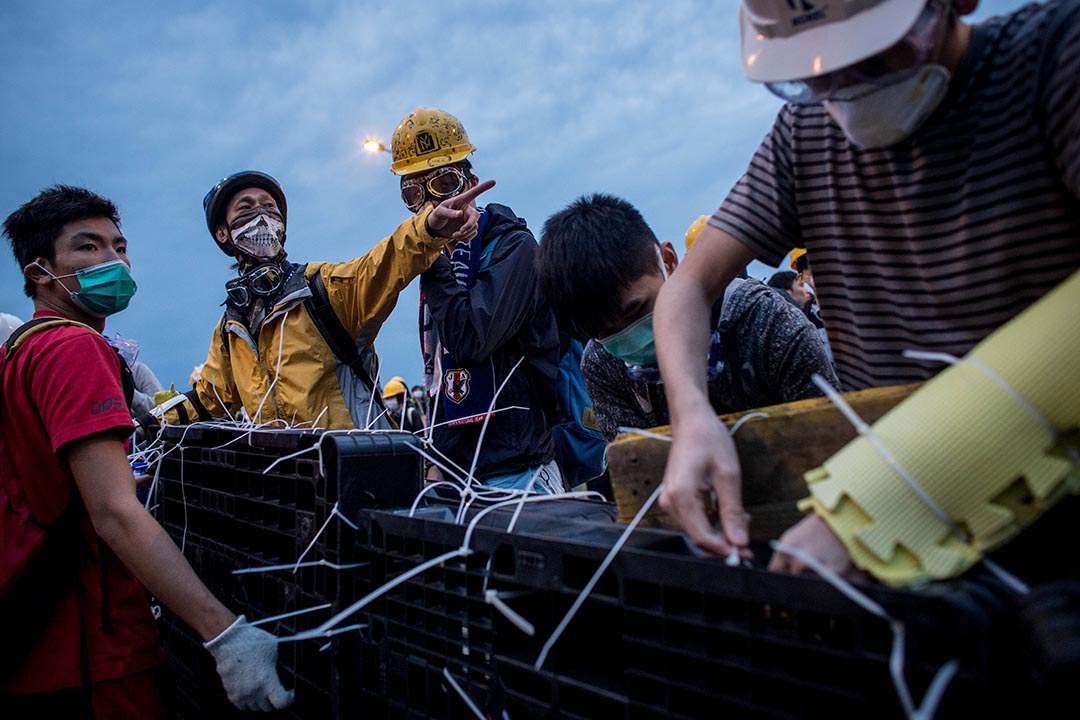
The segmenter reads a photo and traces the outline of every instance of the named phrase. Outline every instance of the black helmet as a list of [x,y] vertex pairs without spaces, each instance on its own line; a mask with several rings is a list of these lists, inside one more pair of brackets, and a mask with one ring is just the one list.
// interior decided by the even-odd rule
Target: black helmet
[[[249,170],[236,173],[223,179],[210,189],[204,198],[203,203],[208,230],[214,239],[214,230],[219,225],[224,224],[224,213],[229,201],[238,189],[250,187],[258,187],[268,192],[274,199],[282,216],[283,221],[287,222],[287,207],[284,193],[279,183],[271,176],[262,172]],[[217,244],[227,255],[235,256],[228,244],[218,242]]]

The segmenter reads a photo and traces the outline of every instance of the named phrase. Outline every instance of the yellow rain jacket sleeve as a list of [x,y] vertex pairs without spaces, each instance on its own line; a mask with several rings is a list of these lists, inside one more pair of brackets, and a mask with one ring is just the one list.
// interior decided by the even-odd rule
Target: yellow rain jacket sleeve
[[[347,368],[338,362],[309,315],[303,301],[311,295],[306,282],[286,292],[268,312],[256,340],[252,339],[241,321],[226,317],[224,327],[216,324],[203,373],[183,402],[164,413],[163,422],[174,423],[238,416],[242,407],[256,424],[284,420],[287,424],[348,429],[360,425],[365,416],[357,408],[370,402],[370,391]],[[304,280],[309,281],[319,272],[335,314],[361,350],[372,350],[375,335],[396,304],[399,293],[435,260],[448,239],[431,235],[426,229],[427,212],[410,218],[363,256],[343,263],[311,262],[304,269]]]

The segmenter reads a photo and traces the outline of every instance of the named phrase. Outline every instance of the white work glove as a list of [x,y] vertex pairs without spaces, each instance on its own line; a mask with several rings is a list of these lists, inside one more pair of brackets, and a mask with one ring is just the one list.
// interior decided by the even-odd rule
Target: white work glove
[[277,675],[276,665],[278,650],[274,636],[249,624],[243,614],[236,621],[215,638],[203,645],[216,659],[216,667],[230,702],[241,710],[259,710],[266,711],[285,708],[293,703],[295,692],[284,689]]

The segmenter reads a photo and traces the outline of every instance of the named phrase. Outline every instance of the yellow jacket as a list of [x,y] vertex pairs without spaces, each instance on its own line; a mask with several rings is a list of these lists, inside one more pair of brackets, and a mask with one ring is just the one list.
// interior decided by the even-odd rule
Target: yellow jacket
[[[239,415],[242,407],[255,423],[268,423],[280,418],[290,425],[342,429],[366,426],[379,415],[378,405],[371,409],[370,389],[347,366],[338,362],[308,313],[303,301],[311,295],[307,281],[320,272],[331,304],[344,328],[354,337],[371,377],[376,378],[375,335],[396,304],[399,292],[432,264],[447,240],[430,234],[425,224],[428,213],[410,218],[363,256],[344,263],[312,263],[296,267],[275,305],[267,311],[256,340],[251,338],[241,316],[229,307],[215,331],[201,376],[182,404],[164,414],[163,422],[174,423]],[[387,427],[384,419],[376,427]]]

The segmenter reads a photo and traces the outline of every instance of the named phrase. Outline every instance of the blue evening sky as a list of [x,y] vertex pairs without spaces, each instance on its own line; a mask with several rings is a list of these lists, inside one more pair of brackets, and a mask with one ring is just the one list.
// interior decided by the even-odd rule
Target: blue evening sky
[[[387,144],[397,121],[418,105],[442,107],[460,118],[478,151],[472,158],[479,175],[499,182],[484,198],[510,205],[538,233],[545,218],[585,192],[614,192],[638,206],[658,236],[682,249],[688,223],[714,210],[740,175],[779,107],[779,101],[740,75],[736,0],[611,0],[347,2],[124,2],[9,0],[0,5],[0,168],[0,218],[52,183],[85,185],[118,203],[139,291],[128,310],[108,320],[107,331],[138,339],[145,360],[165,384],[185,385],[193,366],[203,361],[218,319],[230,262],[209,238],[201,208],[202,195],[221,177],[241,169],[261,169],[284,185],[289,203],[288,252],[292,261],[345,260],[363,254],[407,217],[387,155],[360,150],[362,138],[375,135]],[[385,377],[402,374],[411,385],[421,380],[417,332],[418,283],[413,281],[376,341]],[[0,269],[0,310],[28,319],[33,310],[7,243]],[[1020,7],[1021,0],[984,0],[975,19]],[[766,278],[773,270],[755,262],[750,274]]]

